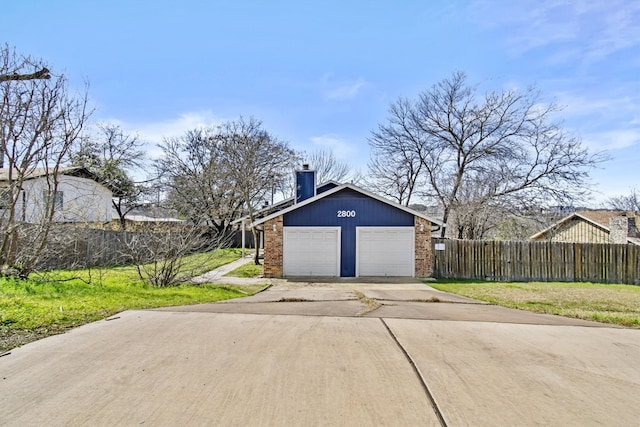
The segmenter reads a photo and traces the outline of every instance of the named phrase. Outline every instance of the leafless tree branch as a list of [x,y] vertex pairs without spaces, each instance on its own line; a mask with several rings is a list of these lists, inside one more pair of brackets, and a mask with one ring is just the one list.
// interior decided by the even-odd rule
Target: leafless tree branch
[[49,70],[44,66],[42,69],[33,73],[27,74],[20,74],[16,73],[6,74],[0,74],[0,82],[11,81],[35,80],[42,79],[50,79],[51,77]]
[[[464,218],[471,218],[467,207],[476,206],[473,223],[487,223],[479,217],[491,215],[490,206],[499,206],[516,210],[551,201],[566,203],[586,193],[589,170],[607,158],[601,153],[591,154],[583,147],[579,139],[568,134],[553,118],[560,109],[555,103],[544,104],[538,91],[533,86],[523,91],[510,90],[479,94],[477,88],[467,85],[465,73],[454,73],[450,78],[443,80],[424,92],[415,100],[399,99],[390,107],[388,121],[372,133],[369,140],[373,156],[370,166],[371,175],[379,182],[395,182],[397,193],[403,201],[409,183],[419,184],[422,197],[441,206],[443,213],[443,222],[448,222],[453,209],[464,209],[467,213],[456,218],[457,226],[464,227]],[[398,175],[407,177],[405,186],[397,186]],[[405,172],[401,174],[389,173],[396,170]],[[389,164],[386,169],[379,166]]]

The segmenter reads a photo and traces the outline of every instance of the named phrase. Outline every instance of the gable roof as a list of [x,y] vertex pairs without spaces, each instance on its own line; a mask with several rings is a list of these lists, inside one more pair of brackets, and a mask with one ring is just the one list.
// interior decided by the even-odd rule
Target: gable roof
[[273,213],[258,220],[251,224],[250,227],[254,227],[267,221],[313,203],[319,200],[346,189],[350,189],[361,194],[413,215],[424,219],[438,226],[445,226],[442,222],[425,215],[412,209],[388,200],[380,196],[359,187],[353,184],[343,184],[319,194],[313,197]]
[[[88,179],[92,180],[113,192],[116,190],[113,186],[101,182],[98,176],[85,167],[72,166],[70,167],[60,167],[58,170],[58,174]],[[53,174],[53,168],[44,168],[40,167],[28,170],[24,176],[24,180],[29,180],[44,177]],[[12,168],[0,168],[0,182],[10,182],[10,172]],[[15,176],[15,167],[14,170],[13,176]]]
[[[259,219],[260,219],[275,212],[278,212],[293,205],[295,201],[293,196],[288,198],[264,207],[256,211],[254,216]],[[316,186],[316,194],[320,194],[333,188],[340,186],[341,184],[332,180],[330,180]],[[231,222],[231,224],[237,224],[249,219],[249,215],[245,215]]]
[[[563,218],[541,231],[529,237],[529,239],[534,240],[538,239],[559,226],[564,224],[569,221],[576,219],[580,219],[594,226],[603,230],[608,233],[610,233],[609,220],[614,217],[630,216],[636,218],[636,223],[640,223],[640,216],[634,213],[629,213],[625,211],[599,210],[589,210],[585,211],[577,211]],[[629,236],[627,239],[629,243],[640,244],[640,239]]]
[[637,216],[624,211],[598,210],[592,211],[579,211],[575,213],[595,224],[598,224],[605,228],[609,231],[609,220],[614,217],[629,216]]

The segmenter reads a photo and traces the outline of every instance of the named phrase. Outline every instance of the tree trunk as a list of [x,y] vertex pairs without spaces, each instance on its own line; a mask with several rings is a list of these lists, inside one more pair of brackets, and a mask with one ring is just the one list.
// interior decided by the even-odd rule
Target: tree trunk
[[119,203],[116,203],[113,199],[112,201],[112,205],[116,211],[118,215],[119,224],[121,228],[121,231],[126,231],[126,223],[125,214],[122,213],[122,208]]
[[260,265],[259,257],[260,255],[260,247],[259,234],[258,230],[254,227],[252,229],[252,233],[254,240],[255,252],[254,261],[255,265]]

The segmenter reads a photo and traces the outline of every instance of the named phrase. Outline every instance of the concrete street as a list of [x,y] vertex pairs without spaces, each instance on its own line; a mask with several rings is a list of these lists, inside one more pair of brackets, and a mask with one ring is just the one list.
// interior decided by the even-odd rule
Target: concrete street
[[439,292],[411,279],[363,282],[345,279],[334,281],[275,281],[270,289],[251,297],[219,303],[141,311],[130,311],[15,349],[0,359],[0,426],[123,425],[227,425],[235,426],[364,425],[408,426],[589,425],[625,426],[640,425],[640,330],[617,328],[596,323],[506,309]]

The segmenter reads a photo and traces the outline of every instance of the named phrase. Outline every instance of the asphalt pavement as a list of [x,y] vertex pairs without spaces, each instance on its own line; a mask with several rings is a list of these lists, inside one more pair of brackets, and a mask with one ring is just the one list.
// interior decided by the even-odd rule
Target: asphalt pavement
[[0,426],[122,425],[325,426],[403,426],[592,425],[625,426],[640,425],[640,330],[611,327],[597,323],[506,309],[443,293],[411,279],[344,280],[275,280],[268,290],[250,297],[218,303],[125,312],[21,347],[0,358]]

